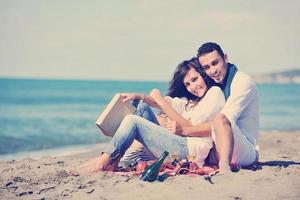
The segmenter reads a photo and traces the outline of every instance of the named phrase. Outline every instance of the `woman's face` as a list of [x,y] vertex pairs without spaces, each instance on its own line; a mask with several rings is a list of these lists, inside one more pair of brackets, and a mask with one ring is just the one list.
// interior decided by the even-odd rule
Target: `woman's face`
[[190,69],[185,76],[183,80],[183,82],[187,90],[192,94],[198,97],[203,97],[205,93],[207,90],[207,86],[204,80],[200,74],[193,68],[190,68]]

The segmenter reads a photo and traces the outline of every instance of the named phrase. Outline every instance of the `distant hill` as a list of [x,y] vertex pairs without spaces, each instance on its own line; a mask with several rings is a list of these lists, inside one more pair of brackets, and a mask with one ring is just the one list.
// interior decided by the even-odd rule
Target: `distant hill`
[[296,69],[292,70],[289,70],[280,72],[266,73],[268,74],[253,75],[253,77],[256,81],[258,83],[274,83],[287,84],[291,83],[300,84],[300,69]]

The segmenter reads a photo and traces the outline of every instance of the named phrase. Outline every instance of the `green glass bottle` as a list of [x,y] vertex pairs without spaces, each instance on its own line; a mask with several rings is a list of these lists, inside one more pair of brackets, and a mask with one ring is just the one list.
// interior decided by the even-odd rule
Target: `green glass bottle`
[[159,158],[159,159],[152,164],[146,168],[140,177],[140,180],[151,182],[155,181],[157,179],[161,165],[167,156],[168,156],[169,152],[165,151],[164,152]]

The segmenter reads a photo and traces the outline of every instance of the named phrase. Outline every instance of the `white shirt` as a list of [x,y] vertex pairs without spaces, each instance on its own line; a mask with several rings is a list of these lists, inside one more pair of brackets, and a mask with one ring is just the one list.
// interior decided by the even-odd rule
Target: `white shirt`
[[[208,90],[206,94],[200,101],[197,105],[190,109],[186,111],[186,106],[188,102],[186,98],[170,98],[172,103],[172,107],[186,119],[190,121],[194,125],[195,125],[212,120],[213,117],[220,112],[225,103],[224,95],[220,88],[214,86]],[[205,158],[206,158],[212,146],[213,142],[212,137],[187,137],[187,143],[189,154],[195,156],[195,161],[198,166],[203,166]]]
[[234,77],[231,84],[230,91],[230,95],[225,105],[221,111],[221,113],[225,115],[230,122],[237,125],[243,135],[245,135],[248,140],[255,146],[258,137],[259,131],[259,97],[258,90],[255,83],[250,76],[242,72],[238,71]]

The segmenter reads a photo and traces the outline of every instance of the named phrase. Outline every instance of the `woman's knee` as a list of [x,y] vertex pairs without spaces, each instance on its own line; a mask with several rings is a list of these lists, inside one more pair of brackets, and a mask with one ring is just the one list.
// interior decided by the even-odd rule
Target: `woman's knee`
[[126,140],[128,138],[133,137],[134,133],[135,135],[137,124],[137,120],[138,116],[130,114],[125,117],[124,118],[121,123],[119,127],[114,135],[113,140],[115,141],[119,141]]
[[128,114],[130,115],[125,116],[119,128],[121,127],[123,128],[130,129],[136,126],[138,120],[138,116],[132,114]]
[[137,120],[138,116],[132,114],[128,114],[130,115],[125,116],[123,120],[122,119],[122,123],[127,124],[135,124]]
[[137,107],[137,112],[143,113],[145,110],[150,110],[151,109],[147,103],[143,101],[140,101]]

